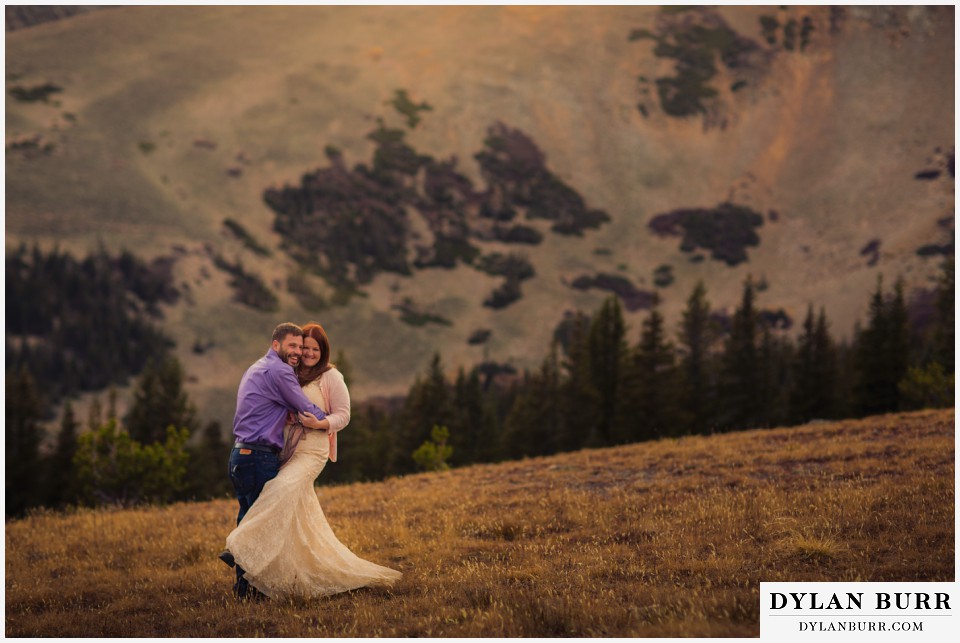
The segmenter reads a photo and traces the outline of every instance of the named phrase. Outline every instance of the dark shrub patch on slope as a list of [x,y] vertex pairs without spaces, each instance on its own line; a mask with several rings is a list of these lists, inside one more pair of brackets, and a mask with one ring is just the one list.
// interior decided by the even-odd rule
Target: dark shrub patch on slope
[[578,193],[547,169],[544,154],[529,137],[519,130],[511,129],[502,123],[495,123],[488,131],[484,150],[475,155],[489,188],[484,195],[482,211],[486,216],[500,220],[511,220],[518,207],[525,208],[528,219],[545,219],[553,222],[552,230],[556,233],[581,236],[585,229],[597,228],[610,219],[604,211],[588,208],[584,200]]
[[[489,241],[535,245],[541,242],[544,235],[532,226],[510,222],[522,213],[527,219],[551,220],[553,232],[577,236],[610,220],[604,211],[588,208],[582,196],[547,169],[544,155],[530,137],[499,122],[489,127],[483,150],[475,155],[487,186],[480,192],[468,177],[458,171],[456,156],[443,161],[419,153],[405,141],[405,130],[388,128],[381,119],[368,137],[376,144],[371,167],[361,163],[348,170],[340,150],[327,145],[326,155],[331,165],[303,175],[299,185],[267,189],[262,198],[275,213],[274,228],[282,237],[281,247],[301,265],[343,291],[370,282],[380,271],[409,275],[415,269],[434,267],[453,268],[459,263],[474,265],[481,252],[475,243]],[[520,281],[527,278],[505,273],[505,282],[483,303],[496,309],[520,298]],[[432,234],[430,242],[422,243],[411,232],[410,212],[420,215]],[[477,268],[490,271],[488,263]],[[407,259],[412,246],[413,258]]]
[[666,114],[676,117],[688,117],[708,112],[707,101],[717,96],[719,91],[710,85],[718,71],[718,62],[734,75],[736,84],[747,83],[749,79],[736,77],[736,72],[751,67],[750,56],[762,50],[756,42],[737,33],[717,14],[708,10],[697,10],[678,15],[662,15],[658,20],[656,33],[646,30],[634,30],[630,35],[630,40],[651,39],[655,41],[654,56],[674,61],[674,75],[660,77],[655,80],[661,107]]
[[570,284],[573,288],[581,290],[594,289],[604,290],[615,293],[621,300],[625,308],[630,311],[651,308],[656,302],[656,293],[639,289],[629,280],[621,276],[599,273],[595,276],[583,275],[578,277]]
[[691,209],[680,209],[655,216],[649,223],[650,229],[659,236],[682,236],[681,251],[692,252],[699,248],[710,250],[712,258],[726,263],[731,266],[747,261],[746,247],[758,246],[760,241],[755,229],[763,225],[763,216],[747,207],[729,203],[724,203],[712,209],[695,208]]

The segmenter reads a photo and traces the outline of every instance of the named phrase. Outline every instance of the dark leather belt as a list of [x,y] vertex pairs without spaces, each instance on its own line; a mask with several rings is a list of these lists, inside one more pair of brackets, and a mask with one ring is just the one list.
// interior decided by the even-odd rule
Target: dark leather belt
[[246,449],[277,454],[281,450],[277,448],[259,444],[240,442],[235,442],[234,448],[241,449]]

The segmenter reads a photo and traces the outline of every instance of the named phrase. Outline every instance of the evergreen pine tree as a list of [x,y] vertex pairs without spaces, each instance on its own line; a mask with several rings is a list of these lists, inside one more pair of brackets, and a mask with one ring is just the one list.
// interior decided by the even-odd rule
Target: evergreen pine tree
[[718,423],[725,430],[756,426],[760,420],[761,411],[760,370],[757,345],[758,325],[758,316],[754,306],[754,285],[749,277],[745,283],[741,303],[733,317],[730,336],[727,340],[723,354],[720,384],[721,394],[721,408]]
[[821,307],[819,315],[815,320],[812,305],[810,305],[799,340],[793,368],[794,377],[791,393],[791,418],[794,423],[803,423],[815,418],[830,419],[838,416],[838,391],[839,373],[838,352],[830,335],[825,310]]
[[779,337],[769,325],[761,323],[760,339],[758,349],[758,366],[759,370],[758,387],[758,418],[755,426],[767,427],[784,426],[789,424],[790,416],[790,390],[792,386],[792,362],[794,358],[794,349],[789,337]]
[[718,332],[710,318],[710,306],[706,298],[706,289],[702,280],[697,283],[693,292],[687,301],[687,308],[683,311],[679,337],[679,342],[683,356],[681,360],[681,370],[683,382],[682,406],[685,411],[685,433],[708,433],[713,426],[716,410],[716,387],[712,371],[711,349],[716,341]]
[[955,368],[955,312],[954,257],[949,257],[943,263],[937,289],[937,322],[934,333],[934,360],[941,364],[945,373],[953,373]]
[[621,370],[626,358],[627,348],[625,337],[625,325],[619,299],[616,295],[607,298],[594,318],[589,331],[588,354],[591,381],[598,394],[598,405],[597,429],[604,443],[610,443],[616,431],[614,425],[616,418],[620,417],[620,406]]
[[877,289],[870,301],[868,327],[860,333],[857,339],[857,377],[856,396],[859,415],[870,415],[894,411],[899,408],[899,393],[898,384],[906,374],[909,363],[909,321],[904,298],[902,279],[897,281],[893,297],[888,302],[884,298],[881,275],[878,279]]
[[152,361],[147,363],[136,385],[134,392],[134,400],[128,413],[124,419],[124,423],[132,439],[145,445],[165,441],[167,427],[186,428],[192,435],[197,429],[196,412],[183,387],[184,375],[181,365],[175,357],[167,356],[158,366]]
[[815,332],[815,321],[812,304],[808,304],[808,309],[803,326],[803,331],[799,338],[794,366],[794,385],[791,392],[791,418],[794,423],[803,423],[816,416],[817,410],[814,404],[817,386],[816,376],[814,338]]
[[79,499],[76,488],[76,481],[73,466],[73,459],[77,449],[77,441],[80,425],[75,416],[71,402],[67,400],[64,404],[62,417],[55,447],[53,452],[47,460],[46,493],[46,504],[53,506],[75,503]]
[[183,497],[191,499],[203,499],[219,497],[230,494],[233,488],[225,468],[225,464],[230,452],[230,445],[224,438],[221,424],[216,421],[209,421],[204,427],[196,442],[186,447],[189,458],[187,462],[186,487]]
[[886,366],[884,356],[888,325],[883,295],[881,275],[878,279],[876,289],[870,300],[867,326],[856,336],[856,357],[857,383],[855,393],[857,404],[858,415],[871,415],[889,410],[885,388],[886,376],[884,370]]
[[130,408],[124,419],[124,423],[131,438],[142,444],[154,443],[161,439],[167,425],[161,423],[161,416],[165,414],[166,400],[163,400],[160,388],[159,375],[155,362],[151,359],[146,364],[138,379],[133,393],[134,397]]
[[836,371],[835,400],[835,418],[849,418],[857,415],[858,402],[856,392],[858,384],[858,359],[856,338],[862,333],[859,322],[855,322],[851,340],[844,339],[836,345],[837,367]]
[[508,457],[547,455],[560,451],[564,446],[561,440],[564,433],[560,401],[561,391],[559,362],[556,351],[552,351],[536,373],[525,373],[520,393],[516,398],[504,422],[504,443],[509,446]]
[[821,307],[818,317],[814,337],[815,353],[819,370],[818,378],[820,383],[818,394],[818,403],[821,417],[831,419],[838,417],[837,398],[837,389],[839,378],[839,361],[837,348],[830,334],[825,309]]
[[18,373],[7,373],[5,411],[5,486],[6,515],[22,515],[28,508],[38,505],[42,499],[39,444],[44,436],[41,425],[42,409],[33,378],[29,371],[24,366]]
[[[482,400],[482,438],[476,454],[476,462],[493,462],[504,458],[503,450],[505,449],[502,438],[503,431],[502,418],[507,412],[500,412],[501,392],[498,387],[490,387],[484,392]],[[566,449],[563,443],[563,432],[558,436],[558,442],[561,450]]]
[[591,377],[591,362],[589,352],[589,334],[590,320],[584,316],[577,316],[571,325],[566,358],[562,363],[561,388],[561,399],[562,417],[567,418],[575,418],[579,425],[578,430],[572,431],[562,429],[559,441],[562,450],[574,450],[585,447],[603,446],[609,444],[601,434],[598,420],[600,404],[600,395]]
[[344,455],[336,464],[325,467],[318,481],[322,484],[379,480],[386,476],[388,461],[395,422],[389,417],[374,403],[366,402],[354,406],[351,413],[351,420],[346,432],[340,436],[338,450]]
[[888,305],[889,336],[887,340],[887,350],[889,374],[889,381],[887,388],[889,399],[890,410],[900,410],[900,397],[899,383],[906,377],[910,362],[910,322],[905,300],[904,285],[903,279],[899,277],[894,288],[894,295]]
[[454,419],[450,426],[451,437],[448,442],[453,449],[451,464],[458,466],[483,460],[481,454],[487,450],[485,442],[496,436],[485,433],[485,418],[483,393],[478,369],[472,369],[468,376],[462,367],[460,368],[453,389],[453,411]]
[[[461,366],[458,370],[456,378],[453,384],[453,402],[452,406],[454,419],[450,425],[456,437],[449,440],[455,454],[453,461],[455,465],[461,465],[471,461],[475,450],[476,433],[479,429],[479,424],[481,409],[479,390],[479,377],[475,377],[476,387],[471,386],[466,370]],[[473,371],[471,375],[477,373]]]
[[87,426],[88,430],[95,430],[102,425],[102,407],[98,396],[94,396],[91,400],[88,409]]
[[114,385],[110,385],[108,392],[108,398],[106,416],[107,421],[117,419],[117,391]]
[[655,307],[643,322],[640,342],[633,351],[627,363],[625,379],[623,411],[624,415],[622,426],[626,429],[626,439],[630,441],[640,441],[681,434],[682,430],[679,408],[682,391],[679,371],[675,365],[675,353],[672,345],[668,342],[662,314]]
[[430,439],[430,433],[434,425],[449,427],[453,423],[452,396],[442,368],[440,352],[434,354],[426,376],[422,378],[418,375],[407,396],[400,414],[397,431],[394,437],[389,469],[391,473],[408,473],[417,469],[411,455],[422,443]]

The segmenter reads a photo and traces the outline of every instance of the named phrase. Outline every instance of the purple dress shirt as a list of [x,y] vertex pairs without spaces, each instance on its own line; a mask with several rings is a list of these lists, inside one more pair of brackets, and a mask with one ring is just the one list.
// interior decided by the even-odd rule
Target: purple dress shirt
[[284,444],[283,429],[288,412],[308,411],[321,420],[327,415],[307,398],[300,387],[292,367],[280,359],[279,355],[271,347],[266,355],[249,367],[240,382],[233,430],[235,438],[238,442],[254,443],[282,449]]

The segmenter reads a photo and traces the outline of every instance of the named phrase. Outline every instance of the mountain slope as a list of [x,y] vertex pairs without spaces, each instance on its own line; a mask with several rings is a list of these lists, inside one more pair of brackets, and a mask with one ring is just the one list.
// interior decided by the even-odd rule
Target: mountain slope
[[[660,292],[667,320],[674,320],[697,280],[704,279],[715,308],[733,307],[747,274],[768,282],[760,303],[800,318],[809,302],[826,307],[838,335],[848,335],[881,271],[889,282],[903,274],[910,288],[929,287],[938,261],[916,255],[919,247],[948,243],[952,233],[953,76],[953,8],[806,8],[732,7],[676,13],[654,7],[141,7],[91,13],[7,34],[7,244],[36,241],[82,252],[101,243],[145,256],[174,256],[183,302],[167,310],[165,329],[174,336],[202,408],[224,421],[242,369],[266,348],[269,330],[280,320],[320,319],[354,366],[357,396],[403,391],[438,349],[449,368],[489,359],[522,367],[538,363],[564,310],[594,310],[608,292],[570,288],[577,277],[604,274],[622,276],[640,289],[653,291],[654,269],[669,265],[675,281]],[[454,269],[424,268],[404,277],[382,271],[347,305],[309,313],[286,288],[287,278],[300,270],[273,229],[275,214],[264,202],[265,189],[299,185],[302,175],[329,166],[328,145],[340,151],[347,167],[373,163],[377,120],[402,131],[415,152],[448,161],[481,192],[489,185],[475,157],[497,121],[524,134],[543,152],[545,168],[611,221],[578,236],[552,233],[548,222],[519,220],[544,235],[539,246],[473,240],[483,254],[521,252],[537,273],[522,284],[522,299],[500,310],[481,305],[502,280],[461,263]],[[747,261],[731,266],[709,258],[709,250],[683,251],[680,238],[656,236],[648,226],[656,216],[685,208],[710,209],[728,201],[760,214],[759,245],[745,247]],[[680,58],[663,54],[691,33],[720,34],[724,42],[701,41],[715,69],[702,111],[681,118],[668,113],[656,95],[662,80],[682,76]],[[280,311],[255,311],[233,302],[227,276],[213,265],[217,255],[241,263],[279,293]],[[415,128],[389,103],[399,89],[429,107]],[[225,218],[237,222],[273,254],[257,256],[224,227]],[[408,212],[409,257],[431,232],[418,212]],[[812,26],[807,45],[787,48],[787,24],[807,18]],[[451,323],[410,326],[399,319],[404,304]],[[57,87],[43,100],[12,100],[10,92],[45,86]],[[753,44],[726,59],[731,32]],[[492,330],[488,343],[472,346],[466,340],[477,329]],[[310,286],[329,298],[333,288],[312,275]],[[930,168],[942,170],[933,180],[914,178]],[[777,30],[764,32],[763,17],[776,19]],[[213,346],[201,355],[189,351],[196,342]],[[635,333],[643,311],[629,317]]]

